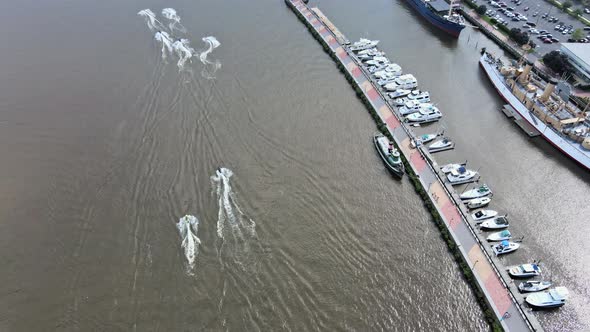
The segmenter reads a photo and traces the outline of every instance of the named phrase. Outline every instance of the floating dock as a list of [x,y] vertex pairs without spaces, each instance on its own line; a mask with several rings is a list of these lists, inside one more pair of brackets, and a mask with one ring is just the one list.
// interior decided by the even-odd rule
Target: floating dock
[[535,137],[540,135],[538,130],[532,126],[517,113],[511,105],[507,104],[503,107],[502,111],[508,118],[512,118],[517,125],[530,137]]
[[483,293],[487,302],[505,331],[543,331],[542,327],[529,310],[521,308],[524,299],[508,275],[506,269],[492,252],[490,244],[479,236],[473,227],[470,212],[462,202],[458,194],[442,172],[426,146],[411,147],[416,138],[395,107],[390,104],[389,97],[385,96],[360,63],[352,51],[347,48],[347,41],[335,26],[317,9],[311,10],[302,0],[284,0],[333,58],[359,96],[363,97],[383,122],[423,187],[427,191],[430,201],[439,214],[465,261],[470,267],[477,286]]

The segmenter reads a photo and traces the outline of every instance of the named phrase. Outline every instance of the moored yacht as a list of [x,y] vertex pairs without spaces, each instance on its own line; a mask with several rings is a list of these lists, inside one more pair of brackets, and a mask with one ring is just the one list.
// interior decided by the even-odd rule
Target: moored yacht
[[[495,217],[491,219],[485,220],[485,221],[481,223],[480,227],[483,229],[501,229],[508,228],[509,226],[509,222],[506,216],[498,216],[500,217]],[[484,199],[488,197],[483,198]]]
[[492,195],[492,191],[485,183],[477,188],[472,189],[460,194],[460,198],[463,199],[471,199]]
[[406,119],[411,122],[424,123],[437,121],[442,117],[442,113],[435,107],[429,104],[429,107],[423,107],[417,112],[407,115]]
[[540,275],[542,270],[541,269],[538,265],[538,264],[533,263],[531,264],[524,264],[516,266],[511,267],[507,269],[510,276],[516,278],[523,278],[534,277]]
[[496,216],[497,216],[498,212],[493,210],[480,210],[476,212],[471,214],[473,220],[477,222],[480,222],[486,219],[492,218]]
[[408,100],[402,107],[398,108],[399,113],[404,116],[417,112],[418,112],[423,109],[427,109],[435,107],[431,104],[427,103],[421,103],[416,101],[410,100]]
[[447,137],[443,137],[443,138],[434,142],[428,146],[428,148],[429,152],[433,153],[441,151],[449,150],[454,148],[454,142],[450,139]]
[[417,87],[418,85],[416,78],[411,74],[405,74],[396,78],[393,82],[386,85],[385,84],[385,88],[389,91],[393,91],[399,88],[408,89],[413,89]]
[[478,176],[478,172],[471,170],[469,170],[464,167],[459,167],[459,168],[452,170],[451,171],[447,176],[448,181],[452,184],[455,185],[466,183],[470,182],[475,181]]
[[389,73],[394,74],[392,75],[398,76],[402,75],[402,68],[398,65],[394,63],[390,63],[385,65],[379,70],[374,72],[375,77],[380,78],[382,78],[382,75]]
[[547,309],[560,307],[564,305],[569,295],[569,293],[566,287],[556,287],[550,290],[536,293],[534,293],[526,297],[525,301],[532,307],[536,309]]
[[504,230],[502,231],[490,234],[487,238],[488,241],[492,242],[508,240],[512,238],[512,235],[509,230]]
[[491,202],[491,198],[487,197],[481,197],[483,198],[478,198],[470,200],[465,202],[465,205],[470,209],[475,209],[486,206],[487,205]]
[[467,163],[465,162],[463,163],[453,163],[447,164],[443,166],[440,168],[443,173],[450,173],[451,171],[459,169],[461,167],[465,167]]
[[419,90],[413,90],[410,94],[405,97],[395,99],[394,102],[397,106],[403,106],[406,102],[410,101],[414,101],[420,103],[429,103],[430,101],[430,97],[428,92],[422,92]]
[[389,59],[385,57],[381,56],[376,56],[371,59],[363,62],[369,66],[377,66],[386,64],[390,63]]
[[492,250],[495,254],[497,256],[505,254],[516,251],[520,246],[520,244],[505,240],[498,244],[492,245]]
[[542,291],[550,287],[551,287],[552,283],[548,281],[547,281],[528,280],[530,281],[521,282],[518,286],[519,291],[523,293],[528,292],[535,292]]
[[352,51],[356,52],[368,49],[373,48],[379,43],[379,40],[371,40],[363,38],[359,38],[361,39],[357,42],[356,42],[349,46],[349,47]]
[[374,143],[377,150],[380,156],[386,165],[389,171],[395,175],[401,178],[404,173],[404,166],[400,156],[400,152],[396,149],[391,141],[385,136],[380,134],[374,136]]
[[388,93],[389,97],[391,98],[395,98],[403,96],[405,96],[411,93],[411,90],[407,89],[403,89],[399,88],[401,89],[396,89],[395,91]]

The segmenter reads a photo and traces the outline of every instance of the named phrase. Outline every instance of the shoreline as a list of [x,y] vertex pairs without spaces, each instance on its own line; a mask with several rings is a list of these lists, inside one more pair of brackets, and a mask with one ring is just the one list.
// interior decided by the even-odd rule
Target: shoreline
[[469,212],[458,203],[460,199],[450,184],[445,182],[436,162],[424,146],[411,147],[411,142],[417,138],[410,128],[404,124],[402,119],[388,103],[386,98],[374,85],[368,74],[359,64],[353,53],[347,50],[328,25],[322,22],[325,15],[318,15],[319,10],[310,8],[300,0],[284,0],[306,26],[328,54],[335,60],[337,66],[345,76],[375,121],[379,130],[395,143],[401,154],[407,173],[417,192],[423,200],[448,247],[449,251],[455,259],[465,279],[471,287],[491,330],[512,330],[517,331],[526,330],[539,331],[543,330],[536,318],[526,313],[513,293],[516,287],[508,285],[505,279],[507,275],[505,271],[500,271],[490,254],[490,249],[484,246],[469,223]]

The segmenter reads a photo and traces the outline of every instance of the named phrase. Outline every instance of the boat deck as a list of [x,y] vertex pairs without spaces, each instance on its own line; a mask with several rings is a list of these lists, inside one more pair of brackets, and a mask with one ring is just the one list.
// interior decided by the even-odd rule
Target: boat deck
[[503,107],[502,111],[507,117],[512,118],[517,125],[530,137],[536,137],[540,135],[539,131],[531,125],[525,120],[515,111],[511,105],[507,104]]
[[355,56],[339,39],[317,14],[300,0],[284,0],[287,4],[311,30],[315,31],[319,42],[328,47],[328,51],[350,76],[353,87],[360,90],[384,123],[421,184],[428,192],[430,200],[440,215],[467,264],[471,267],[475,280],[504,330],[509,331],[543,330],[536,318],[531,314],[530,310],[521,308],[523,297],[507,274],[506,269],[494,255],[485,238],[481,238],[473,226],[470,212],[462,202],[458,194],[441,171],[425,145],[412,148],[411,144],[417,137],[390,102]]

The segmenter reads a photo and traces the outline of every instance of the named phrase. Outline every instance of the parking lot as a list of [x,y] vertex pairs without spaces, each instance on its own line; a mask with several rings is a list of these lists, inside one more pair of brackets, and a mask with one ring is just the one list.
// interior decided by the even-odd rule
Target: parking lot
[[[560,49],[560,42],[567,42],[571,37],[571,33],[578,28],[582,29],[586,26],[581,22],[568,14],[562,11],[548,2],[540,0],[499,0],[495,3],[494,0],[477,0],[478,5],[484,4],[490,12],[488,12],[490,17],[494,17],[499,21],[504,20],[509,29],[515,28],[519,28],[524,31],[530,31],[531,28],[535,29],[530,34],[530,39],[537,45],[536,52],[540,57],[553,50]],[[543,30],[550,34],[549,39],[553,39],[552,43],[547,43],[539,38]],[[559,25],[565,25],[566,28],[571,27],[571,31],[564,33],[555,29]],[[526,16],[526,19],[518,19],[510,16],[517,15]],[[526,22],[534,24],[533,28],[525,25]],[[585,35],[590,35],[590,31],[584,31]],[[582,15],[589,16],[587,13]]]

